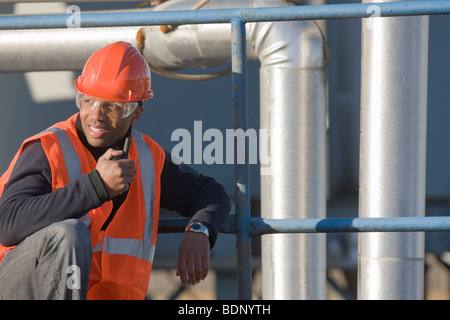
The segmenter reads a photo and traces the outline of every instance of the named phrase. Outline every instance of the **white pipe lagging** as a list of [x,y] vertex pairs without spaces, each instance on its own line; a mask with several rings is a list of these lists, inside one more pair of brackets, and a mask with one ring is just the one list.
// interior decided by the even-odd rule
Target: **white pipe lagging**
[[[362,26],[361,131],[359,216],[363,218],[390,217],[421,217],[425,215],[426,135],[427,120],[428,16],[376,18],[364,19]],[[424,233],[359,233],[358,299],[382,300],[424,299]],[[376,10],[376,1],[363,1],[373,3]]]
[[[263,217],[281,219],[326,218],[326,147],[327,59],[325,39],[317,25],[313,21],[253,22],[246,25],[248,59],[260,60],[260,117],[261,129],[267,129],[270,165],[261,169],[261,205]],[[231,34],[229,24],[180,25],[172,32],[162,33],[159,27],[144,27],[38,30],[0,31],[2,50],[0,57],[0,72],[18,72],[48,70],[81,70],[90,54],[109,43],[119,40],[127,41],[140,48],[143,54],[152,65],[172,70],[193,67],[213,67],[231,61]],[[326,247],[324,234],[279,234],[263,236],[262,245],[263,299],[326,299]],[[292,4],[283,0],[211,0],[204,8],[229,8],[287,6]],[[190,10],[198,0],[172,0],[155,8],[155,10]],[[138,31],[142,37],[136,40]]]

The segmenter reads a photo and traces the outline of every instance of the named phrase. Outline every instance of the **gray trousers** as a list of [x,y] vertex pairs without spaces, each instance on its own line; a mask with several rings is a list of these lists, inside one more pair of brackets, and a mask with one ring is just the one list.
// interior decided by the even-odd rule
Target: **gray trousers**
[[70,219],[50,225],[23,240],[17,247],[6,253],[0,264],[0,299],[11,300],[28,300],[35,299],[39,300],[86,299],[88,282],[91,265],[92,251],[90,236],[90,232],[83,223],[75,219]]

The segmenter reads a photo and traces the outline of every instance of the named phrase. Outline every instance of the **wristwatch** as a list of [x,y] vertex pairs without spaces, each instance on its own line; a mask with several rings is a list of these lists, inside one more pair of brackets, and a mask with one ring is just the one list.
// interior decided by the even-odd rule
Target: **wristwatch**
[[185,232],[189,231],[198,233],[202,233],[208,237],[209,239],[209,231],[207,227],[206,226],[199,222],[194,222],[192,223],[191,223],[186,227]]

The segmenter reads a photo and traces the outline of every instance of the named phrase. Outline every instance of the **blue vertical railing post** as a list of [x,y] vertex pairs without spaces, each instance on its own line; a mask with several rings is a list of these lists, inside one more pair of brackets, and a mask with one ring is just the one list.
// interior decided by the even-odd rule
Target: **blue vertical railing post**
[[[252,297],[252,277],[251,254],[251,242],[249,230],[250,220],[249,172],[248,155],[248,146],[245,142],[245,156],[242,164],[242,157],[237,153],[243,151],[236,148],[237,144],[235,142],[235,193],[236,213],[235,218],[237,261],[238,298],[244,300],[250,300]],[[234,126],[235,130],[242,130],[246,131],[248,126],[247,113],[247,93],[246,42],[245,23],[240,19],[232,19],[231,24],[232,58],[232,95],[234,118]]]

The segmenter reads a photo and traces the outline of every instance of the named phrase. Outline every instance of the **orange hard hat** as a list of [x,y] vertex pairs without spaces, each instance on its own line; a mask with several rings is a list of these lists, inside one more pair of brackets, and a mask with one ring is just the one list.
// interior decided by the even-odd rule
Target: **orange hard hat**
[[104,100],[123,102],[147,100],[153,97],[153,92],[151,86],[151,73],[147,62],[137,49],[133,47],[130,43],[119,41],[96,51],[87,61],[81,74],[74,82],[75,88],[80,92],[90,96]]

